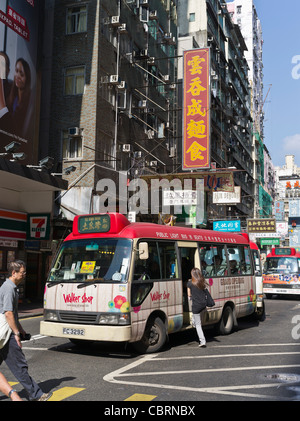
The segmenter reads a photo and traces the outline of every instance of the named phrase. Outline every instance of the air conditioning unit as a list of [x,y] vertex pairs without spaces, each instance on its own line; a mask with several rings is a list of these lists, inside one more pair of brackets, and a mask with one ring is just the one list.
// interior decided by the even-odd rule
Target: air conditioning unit
[[119,26],[120,24],[120,16],[112,16],[111,19],[111,25],[114,26]]
[[139,5],[141,6],[148,7],[149,5],[149,0],[139,0]]
[[142,49],[144,50],[140,50],[139,56],[142,58],[148,58],[149,56],[148,49]]
[[127,152],[127,153],[131,152],[132,148],[132,145],[130,144],[123,144],[122,146],[122,150],[123,152]]
[[170,90],[176,90],[176,84],[174,83],[172,84],[170,84],[169,87]]
[[148,58],[147,62],[149,65],[154,65],[155,63],[155,57],[149,57],[149,60]]
[[152,20],[156,20],[158,19],[158,15],[157,10],[152,10],[154,11],[150,11],[149,15],[149,19]]
[[157,167],[158,163],[156,160],[154,161],[150,161],[150,167]]
[[120,90],[125,90],[127,86],[126,82],[125,81],[121,81],[120,84],[117,85],[117,88]]
[[120,83],[121,81],[119,76],[117,75],[110,75],[109,78],[109,83],[115,85],[121,84]]
[[164,33],[164,38],[166,41],[170,41],[172,38],[172,33]]
[[77,127],[72,127],[68,129],[68,135],[71,136],[80,136],[81,134],[81,129]]
[[142,151],[138,151],[134,152],[134,157],[137,158],[142,158]]
[[149,130],[151,129],[147,130],[147,133],[148,139],[153,139],[155,135],[155,134],[154,130]]
[[123,23],[118,27],[119,33],[127,33],[127,30],[126,23]]
[[140,100],[138,103],[138,107],[141,108],[146,108],[147,106],[147,101],[145,100]]
[[171,148],[170,146],[169,157],[175,157],[176,153],[176,149],[175,146],[172,146]]
[[162,75],[162,79],[166,82],[168,82],[170,79],[170,75]]

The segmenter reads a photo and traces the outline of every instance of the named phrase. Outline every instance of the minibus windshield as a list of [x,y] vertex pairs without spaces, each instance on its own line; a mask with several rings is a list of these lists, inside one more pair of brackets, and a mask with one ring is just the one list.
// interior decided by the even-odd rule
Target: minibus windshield
[[100,239],[87,239],[66,241],[62,246],[51,270],[48,280],[51,284],[48,285],[67,282],[90,284],[100,282],[126,282],[128,275],[130,258],[132,245],[132,241],[127,239],[102,238]]
[[265,274],[276,274],[274,273],[286,274],[299,273],[299,263],[297,258],[293,257],[268,257],[265,264],[264,270]]

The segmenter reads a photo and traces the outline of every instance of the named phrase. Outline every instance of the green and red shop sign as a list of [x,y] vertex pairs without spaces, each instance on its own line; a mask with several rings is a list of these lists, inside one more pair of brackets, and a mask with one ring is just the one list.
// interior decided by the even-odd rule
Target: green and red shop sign
[[10,210],[0,209],[0,239],[21,240],[49,240],[50,234],[50,214],[29,214],[22,212]]

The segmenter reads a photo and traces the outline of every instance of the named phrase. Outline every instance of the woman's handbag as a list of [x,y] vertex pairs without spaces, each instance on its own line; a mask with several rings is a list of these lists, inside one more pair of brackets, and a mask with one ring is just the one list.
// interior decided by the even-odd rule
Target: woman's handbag
[[207,289],[205,289],[206,299],[206,305],[207,307],[211,307],[215,306],[215,303],[212,297],[211,296],[211,295]]

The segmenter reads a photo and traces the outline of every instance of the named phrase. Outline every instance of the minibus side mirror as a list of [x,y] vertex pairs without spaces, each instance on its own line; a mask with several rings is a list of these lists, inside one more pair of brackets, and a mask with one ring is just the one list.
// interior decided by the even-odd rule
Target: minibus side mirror
[[149,254],[148,243],[146,242],[140,242],[139,245],[139,250],[138,248],[139,255],[139,259],[144,260],[148,259],[149,258]]

